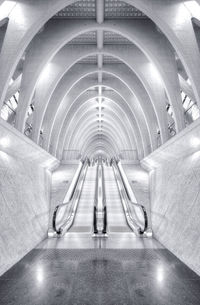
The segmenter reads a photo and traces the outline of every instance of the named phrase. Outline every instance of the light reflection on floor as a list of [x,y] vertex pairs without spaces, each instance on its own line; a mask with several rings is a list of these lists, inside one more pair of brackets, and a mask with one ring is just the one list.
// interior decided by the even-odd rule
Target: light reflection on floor
[[52,248],[63,249],[94,249],[98,248],[117,249],[162,249],[163,247],[159,242],[152,238],[144,238],[136,237],[133,233],[110,233],[107,238],[93,238],[91,234],[79,233],[66,233],[65,237],[59,238],[51,238],[46,240],[39,244],[37,248],[46,249]]

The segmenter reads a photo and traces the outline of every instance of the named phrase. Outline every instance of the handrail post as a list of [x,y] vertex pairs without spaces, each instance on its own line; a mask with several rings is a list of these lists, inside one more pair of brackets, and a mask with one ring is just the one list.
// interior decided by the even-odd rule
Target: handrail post
[[[105,187],[104,174],[102,161],[101,163],[99,159],[97,166],[96,175],[95,198],[94,203],[93,225],[94,229],[94,235],[100,233],[100,237],[102,233],[104,236],[107,232],[107,215],[106,204]],[[101,229],[100,231],[99,224],[99,218],[98,218],[101,214]],[[99,195],[101,189],[101,202],[99,196]],[[101,185],[100,183],[101,180]]]
[[103,202],[103,225],[102,234],[106,234],[107,232],[107,214],[106,199],[105,184],[104,169],[102,164],[102,186]]
[[107,210],[105,205],[104,207],[104,217],[103,228],[102,233],[105,234],[107,233]]
[[93,217],[93,228],[94,234],[98,234],[97,221],[97,213],[98,197],[98,179],[99,165],[97,165],[96,173],[96,177],[95,192],[94,204]]
[[97,208],[98,207],[94,206],[94,210],[93,221],[94,230],[94,234],[98,234],[97,221]]

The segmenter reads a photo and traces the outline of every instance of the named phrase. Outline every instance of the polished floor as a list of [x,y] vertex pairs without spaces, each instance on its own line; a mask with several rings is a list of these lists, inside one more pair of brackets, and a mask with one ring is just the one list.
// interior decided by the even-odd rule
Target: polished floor
[[47,239],[38,245],[37,249],[95,249],[99,248],[106,249],[161,249],[164,247],[154,239],[148,238],[138,238],[133,232],[113,233],[108,233],[108,236],[105,238],[92,238],[90,234],[86,233],[69,233],[64,234],[66,235],[62,238],[57,238]]
[[153,238],[139,238],[128,228],[121,204],[119,194],[112,170],[108,168],[105,172],[107,205],[108,211],[108,234],[106,238],[92,237],[92,215],[94,200],[95,174],[95,167],[89,169],[84,184],[73,226],[62,238],[50,238],[45,240],[8,271],[0,279],[0,305],[132,305],[200,305],[200,277],[191,270]]
[[164,249],[129,249],[124,250],[116,249],[70,249],[34,249],[23,259],[0,278],[0,304],[5,305],[62,305],[66,304],[73,305],[129,305],[133,304],[142,305],[200,305],[200,278],[168,251]]

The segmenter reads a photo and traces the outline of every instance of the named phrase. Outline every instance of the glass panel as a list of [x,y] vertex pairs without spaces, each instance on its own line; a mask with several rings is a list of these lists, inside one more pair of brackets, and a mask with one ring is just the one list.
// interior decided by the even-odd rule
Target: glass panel
[[6,101],[2,107],[0,116],[2,116],[0,117],[6,121],[9,121],[10,116],[14,114],[13,113],[15,114],[15,111],[18,105],[19,93],[20,92],[16,92],[16,94],[11,97],[9,101],[8,99],[7,103]]
[[186,121],[187,124],[192,122],[199,118],[200,116],[200,111],[196,103],[193,101],[182,91],[181,94],[183,103],[183,107],[185,111],[185,115]]

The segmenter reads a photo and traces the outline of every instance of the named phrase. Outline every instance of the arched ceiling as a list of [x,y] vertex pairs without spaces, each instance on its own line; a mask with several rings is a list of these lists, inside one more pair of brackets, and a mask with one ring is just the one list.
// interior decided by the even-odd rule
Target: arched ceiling
[[[107,158],[122,156],[124,151],[132,152],[132,158],[140,160],[171,138],[169,126],[174,126],[175,134],[185,128],[185,117],[182,103],[181,90],[188,92],[200,107],[200,54],[192,22],[192,16],[198,21],[200,17],[200,7],[197,1],[129,0],[120,1],[116,0],[57,0],[33,1],[19,0],[17,1],[0,1],[0,108],[19,90],[19,96],[13,118],[9,120],[16,128],[59,159],[63,159],[69,151],[77,151],[83,156],[95,157],[99,154]],[[166,110],[171,106],[171,114]]]

